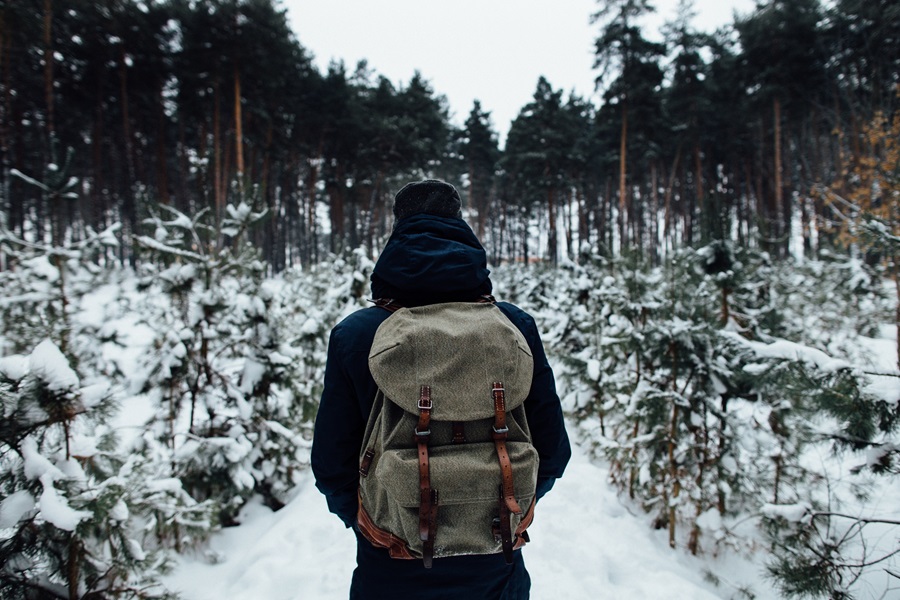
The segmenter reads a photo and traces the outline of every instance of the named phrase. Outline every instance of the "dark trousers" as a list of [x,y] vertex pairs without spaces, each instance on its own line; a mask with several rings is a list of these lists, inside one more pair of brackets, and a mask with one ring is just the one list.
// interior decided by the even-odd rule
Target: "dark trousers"
[[463,556],[435,559],[431,569],[425,569],[420,560],[391,559],[385,550],[375,548],[364,539],[358,537],[357,567],[354,571],[350,589],[349,600],[393,600],[406,597],[426,600],[529,600],[531,580],[524,564],[521,550],[515,551],[512,565],[507,565],[502,554]]

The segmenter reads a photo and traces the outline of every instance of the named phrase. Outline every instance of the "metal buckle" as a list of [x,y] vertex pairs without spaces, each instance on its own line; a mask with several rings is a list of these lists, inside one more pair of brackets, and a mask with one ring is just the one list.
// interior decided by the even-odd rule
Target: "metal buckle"
[[429,398],[420,396],[418,401],[417,406],[419,410],[431,410],[433,406],[432,400]]
[[430,429],[427,430],[423,432],[420,432],[416,427],[415,432],[416,437],[426,437],[430,436],[431,432]]
[[509,432],[509,428],[505,427],[501,429],[497,429],[497,427],[496,426],[492,426],[494,433],[499,434],[504,434]]

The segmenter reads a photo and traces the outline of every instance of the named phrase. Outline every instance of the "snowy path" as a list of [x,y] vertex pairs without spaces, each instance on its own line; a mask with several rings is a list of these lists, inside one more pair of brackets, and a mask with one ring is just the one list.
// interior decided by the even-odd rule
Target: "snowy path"
[[[532,532],[533,543],[524,550],[526,563],[533,579],[532,596],[533,600],[586,600],[591,599],[640,600],[662,598],[669,600],[710,600],[736,597],[734,586],[716,588],[704,580],[703,571],[711,567],[718,573],[733,571],[753,585],[758,600],[776,597],[769,589],[760,589],[759,569],[741,560],[725,566],[710,559],[695,559],[666,546],[665,533],[649,529],[647,516],[630,514],[606,483],[606,470],[591,463],[582,449],[576,448],[566,474],[541,503]],[[221,531],[211,542],[212,551],[221,555],[219,564],[211,565],[201,559],[183,559],[180,567],[166,580],[170,588],[181,591],[186,600],[228,599],[233,600],[345,600],[355,559],[355,539],[328,511],[309,474],[298,496],[277,514],[255,503],[246,508],[242,526]]]

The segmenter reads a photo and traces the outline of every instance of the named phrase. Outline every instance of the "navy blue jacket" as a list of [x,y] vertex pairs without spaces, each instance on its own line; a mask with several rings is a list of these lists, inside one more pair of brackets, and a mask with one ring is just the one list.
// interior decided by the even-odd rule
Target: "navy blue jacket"
[[[382,308],[370,307],[351,314],[331,331],[322,397],[316,420],[311,462],[317,486],[325,495],[329,507],[349,528],[356,524],[359,456],[363,433],[378,389],[368,369],[368,355],[377,328],[391,314]],[[461,219],[420,214],[400,220],[376,264],[372,277],[373,298],[390,298],[407,307],[450,301],[470,301],[492,291],[484,250],[467,224]],[[433,569],[425,570],[420,561],[390,559],[385,550],[377,549],[359,537],[356,571],[351,588],[351,598],[369,599],[401,597],[406,590],[418,598],[523,599],[528,597],[528,576],[518,550],[513,566],[506,565],[502,554],[435,559]],[[538,497],[543,496],[563,473],[571,454],[555,383],[534,320],[518,307],[500,301],[497,306],[525,336],[534,357],[534,373],[531,391],[524,404],[534,444],[539,454]]]

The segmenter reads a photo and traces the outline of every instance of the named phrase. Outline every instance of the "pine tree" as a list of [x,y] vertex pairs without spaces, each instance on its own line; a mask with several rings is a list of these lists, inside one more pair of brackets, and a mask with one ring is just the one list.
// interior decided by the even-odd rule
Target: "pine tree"
[[[4,416],[0,428],[0,528],[5,532],[0,545],[0,590],[4,598],[58,597],[79,598],[95,594],[113,597],[152,598],[169,596],[158,580],[167,563],[165,548],[203,538],[208,533],[208,508],[191,500],[177,482],[161,481],[153,466],[122,457],[114,429],[108,425],[120,399],[114,390],[123,385],[116,372],[105,369],[97,328],[77,318],[104,275],[94,262],[105,246],[117,245],[113,227],[97,235],[88,229],[87,239],[74,243],[65,229],[54,232],[53,240],[65,240],[65,245],[26,242],[4,228],[0,233],[0,244],[12,259],[12,269],[0,273],[0,288],[3,292],[2,320],[4,333],[0,363],[0,407]],[[47,183],[20,176],[48,193],[60,193],[60,185],[75,187],[74,182],[53,172]]]
[[494,188],[495,173],[500,155],[497,137],[490,120],[490,113],[483,110],[479,101],[475,100],[464,127],[462,141],[460,145],[460,155],[465,164],[468,184],[468,206],[477,211],[476,230],[479,239],[485,240],[486,227],[491,210],[492,201],[495,195]]
[[[145,223],[154,229],[152,236],[140,236],[137,241],[157,257],[163,268],[149,272],[145,284],[159,288],[168,298],[169,304],[147,306],[148,325],[158,331],[154,352],[147,354],[142,379],[135,385],[157,404],[157,414],[144,442],[148,456],[161,451],[170,463],[170,475],[179,478],[194,498],[216,500],[223,524],[234,524],[239,509],[254,492],[262,493],[269,504],[277,508],[285,502],[297,468],[302,466],[305,442],[297,433],[306,425],[294,411],[295,353],[285,341],[275,320],[284,316],[274,305],[277,296],[263,281],[265,266],[259,259],[257,250],[245,242],[248,229],[265,216],[242,203],[237,206],[226,205],[221,230],[208,222],[211,216],[207,210],[192,219],[170,207],[162,206],[173,218],[152,217]],[[231,240],[227,245],[218,246],[217,239]]]
[[637,211],[642,203],[632,201],[634,182],[629,183],[629,172],[639,172],[639,166],[630,163],[629,154],[641,157],[658,155],[654,146],[657,142],[654,136],[661,112],[658,93],[663,77],[658,61],[665,53],[665,46],[648,40],[642,34],[637,22],[641,16],[655,10],[649,0],[619,0],[600,3],[602,8],[592,17],[601,23],[601,35],[596,39],[595,67],[600,73],[597,79],[598,85],[606,85],[604,100],[618,111],[619,138],[618,164],[619,238],[622,249],[632,246],[642,247],[643,222],[647,219]]
[[[556,264],[559,258],[558,250],[557,223],[562,198],[568,198],[565,164],[572,141],[566,137],[561,89],[555,91],[545,77],[540,77],[532,101],[522,108],[510,127],[503,159],[501,164],[506,172],[508,191],[516,204],[523,208],[523,214],[528,220],[537,207],[546,207],[547,223],[547,256],[552,264]],[[527,251],[529,227],[527,220],[523,226],[525,255]]]

